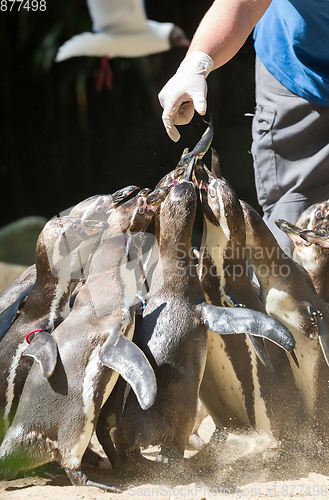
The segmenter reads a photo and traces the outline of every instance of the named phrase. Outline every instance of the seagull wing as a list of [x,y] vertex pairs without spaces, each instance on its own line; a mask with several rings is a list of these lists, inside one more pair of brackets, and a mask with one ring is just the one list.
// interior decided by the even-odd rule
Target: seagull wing
[[93,32],[102,32],[110,31],[114,33],[117,32],[130,32],[143,31],[147,29],[146,19],[147,21],[143,0],[87,0],[87,2],[93,24]]

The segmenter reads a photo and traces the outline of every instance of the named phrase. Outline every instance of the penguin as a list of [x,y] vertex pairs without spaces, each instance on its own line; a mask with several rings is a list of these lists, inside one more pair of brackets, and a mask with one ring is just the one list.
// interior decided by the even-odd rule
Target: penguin
[[[84,220],[102,220],[106,222],[110,211],[120,204],[125,198],[139,187],[131,185],[121,189],[110,195],[94,195],[80,202],[72,208],[64,211],[60,215],[61,217],[69,215],[71,217],[80,218]],[[34,263],[18,277],[15,281],[0,297],[0,339],[8,328],[19,307],[23,306],[22,302],[28,295],[35,283],[36,275],[36,267]],[[72,303],[75,300],[73,296]],[[77,294],[78,287],[75,292]]]
[[[221,176],[217,151],[212,150],[212,168],[214,175],[210,173],[206,166],[199,160],[197,164],[196,174],[204,216],[204,222],[203,239],[201,244],[202,252],[199,277],[203,280],[201,273],[205,273],[203,288],[207,289],[206,294],[211,293],[216,289],[221,298],[216,305],[235,307],[248,307],[265,313],[265,309],[250,282],[248,269],[243,254],[243,249],[245,242],[245,231],[242,210],[237,197],[229,183]],[[250,336],[248,337],[261,360],[268,368],[273,369],[265,349],[263,339]],[[219,287],[211,280],[213,267],[217,269],[215,275],[219,283]]]
[[327,226],[322,223],[315,226],[321,230],[313,231],[315,224],[309,224],[308,227],[314,227],[311,229],[302,229],[284,220],[274,221],[278,227],[290,237],[294,248],[292,256],[294,261],[298,262],[307,271],[320,298],[329,306],[329,280],[325,279],[329,272],[329,267],[328,238],[320,232],[324,230]]
[[197,410],[198,394],[206,360],[207,329],[220,333],[241,333],[248,331],[261,336],[269,336],[275,341],[289,349],[293,348],[294,342],[290,332],[278,322],[274,325],[271,318],[269,322],[264,314],[246,309],[224,308],[215,307],[205,302],[204,294],[196,272],[191,245],[191,237],[196,209],[196,193],[191,177],[196,158],[192,156],[190,163],[183,176],[172,183],[171,188],[157,215],[154,226],[159,247],[159,262],[154,272],[147,303],[143,311],[141,320],[135,330],[134,341],[145,353],[154,370],[157,381],[157,393],[154,404],[148,410],[142,411],[133,392],[126,388],[120,387],[117,404],[115,442],[118,455],[118,464],[134,467],[145,461],[140,452],[140,447],[146,447],[150,445],[161,445],[161,451],[156,460],[165,463],[174,461],[175,465],[183,463],[183,454],[194,424]]
[[79,217],[84,220],[102,220],[106,221],[108,218],[110,210],[114,209],[114,208],[139,187],[132,185],[121,189],[112,194],[106,195],[94,195],[82,201],[76,205],[70,210],[69,215],[72,217]]
[[[213,137],[213,125],[211,117],[210,122],[206,130],[191,152],[188,148],[185,148],[179,161],[175,169],[164,176],[157,184],[155,189],[159,189],[163,187],[169,187],[176,183],[183,175],[189,163],[193,159],[202,158],[208,150],[211,144]],[[117,453],[111,437],[111,430],[116,427],[115,409],[117,396],[117,385],[110,397],[102,408],[97,424],[96,434],[111,464],[115,466],[117,459]],[[198,408],[196,420],[189,439],[189,448],[201,449],[202,441],[197,432],[199,426],[206,415],[206,411],[200,401],[198,401]],[[149,285],[154,267],[159,258],[157,246],[157,253],[154,252],[154,244],[152,250],[153,262],[153,266],[150,258],[148,264],[149,274],[147,282],[147,289],[149,289]],[[158,217],[153,217],[152,222],[153,230],[153,234],[159,232],[159,224]],[[148,292],[144,298],[148,299],[149,295]],[[143,311],[140,308],[139,312]]]
[[[306,413],[294,382],[288,358],[283,350],[271,343],[267,343],[267,351],[264,344],[255,345],[253,336],[220,336],[208,331],[206,364],[200,388],[200,398],[212,417],[217,427],[230,429],[251,428],[270,432],[275,439],[282,440],[289,437],[292,430],[305,418]],[[207,301],[214,306],[247,307],[266,314],[265,308],[257,294],[250,279],[246,260],[244,255],[246,238],[243,212],[237,196],[230,184],[221,176],[216,151],[212,153],[213,175],[202,162],[198,161],[195,171],[196,180],[199,190],[204,219],[204,224],[198,266],[198,273]],[[284,406],[285,412],[275,411]]]
[[0,342],[0,362],[1,366],[0,379],[0,408],[2,435],[7,431],[33,359],[21,356],[29,349],[28,342],[33,346],[33,334],[26,340],[26,336],[33,331],[40,330],[51,333],[68,314],[70,295],[82,272],[93,246],[97,243],[108,223],[100,221],[83,221],[77,218],[71,218],[66,216],[48,221],[38,239],[36,247],[36,280],[29,293],[23,308],[18,311]]
[[121,491],[117,487],[90,481],[80,468],[81,460],[93,433],[101,407],[109,396],[116,382],[119,373],[126,379],[137,394],[138,400],[144,409],[153,403],[156,392],[156,380],[152,369],[144,354],[130,341],[134,332],[136,298],[137,290],[135,274],[142,237],[140,231],[145,231],[167,191],[166,187],[144,198],[136,197],[123,204],[111,213],[108,219],[108,228],[103,234],[102,241],[93,256],[87,280],[77,296],[70,314],[54,331],[51,337],[45,333],[41,344],[52,341],[48,346],[53,355],[53,365],[48,373],[44,370],[43,351],[34,340],[27,355],[36,359],[29,373],[12,423],[0,447],[0,477],[7,477],[18,470],[28,469],[52,461],[57,461],[65,470],[72,484],[97,486],[110,491]]
[[329,342],[329,322],[324,303],[318,295],[306,270],[286,255],[279,246],[273,235],[257,212],[245,202],[240,200],[244,212],[246,232],[246,256],[254,271],[260,284],[260,296],[268,314],[279,320],[289,328],[295,339],[295,360],[288,354],[293,376],[312,426],[325,438],[329,423],[328,401],[329,395],[329,387],[327,382],[329,374],[328,362]]

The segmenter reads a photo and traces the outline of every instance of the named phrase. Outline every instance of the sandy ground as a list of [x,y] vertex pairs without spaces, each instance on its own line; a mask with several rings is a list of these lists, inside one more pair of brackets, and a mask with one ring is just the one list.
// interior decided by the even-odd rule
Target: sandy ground
[[[120,494],[111,493],[94,487],[72,487],[62,469],[46,467],[41,476],[30,475],[16,480],[0,482],[0,499],[24,500],[28,499],[75,500],[94,500],[103,499],[128,500],[134,498],[158,498],[162,500],[186,499],[231,498],[261,499],[270,498],[323,499],[329,496],[329,478],[326,474],[326,465],[298,455],[283,458],[274,440],[265,433],[241,432],[237,434],[229,433],[226,440],[206,444],[200,453],[186,452],[184,472],[164,465],[152,463],[149,469],[132,473],[123,471],[113,472],[106,458],[100,467],[85,466],[84,470],[88,475],[89,479],[110,484],[120,485],[124,491]],[[212,419],[208,416],[202,423],[200,434],[204,441],[208,442],[215,428]],[[153,461],[157,452],[157,448],[148,448],[143,455]],[[97,441],[93,437],[93,447],[97,452],[102,453]]]

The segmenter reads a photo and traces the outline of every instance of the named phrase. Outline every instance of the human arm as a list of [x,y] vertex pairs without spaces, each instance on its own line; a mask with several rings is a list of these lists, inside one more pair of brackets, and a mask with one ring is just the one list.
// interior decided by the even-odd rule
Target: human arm
[[[206,99],[207,89],[206,78],[211,71],[221,66],[230,60],[242,46],[258,21],[262,16],[270,4],[272,0],[215,0],[205,15],[195,33],[186,56],[175,74],[168,82],[159,94],[159,99],[164,111],[162,117],[168,135],[175,141],[179,140],[180,135],[175,126],[189,123],[193,116],[195,108],[198,113],[202,115],[206,112]],[[189,102],[181,106],[185,101]]]

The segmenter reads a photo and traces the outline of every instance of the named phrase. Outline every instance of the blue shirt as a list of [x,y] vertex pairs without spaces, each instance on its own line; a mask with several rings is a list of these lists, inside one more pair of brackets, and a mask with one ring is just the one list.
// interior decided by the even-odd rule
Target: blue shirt
[[255,51],[259,58],[272,75],[291,91],[313,103],[329,106],[329,0],[272,0],[271,4],[254,29]]

